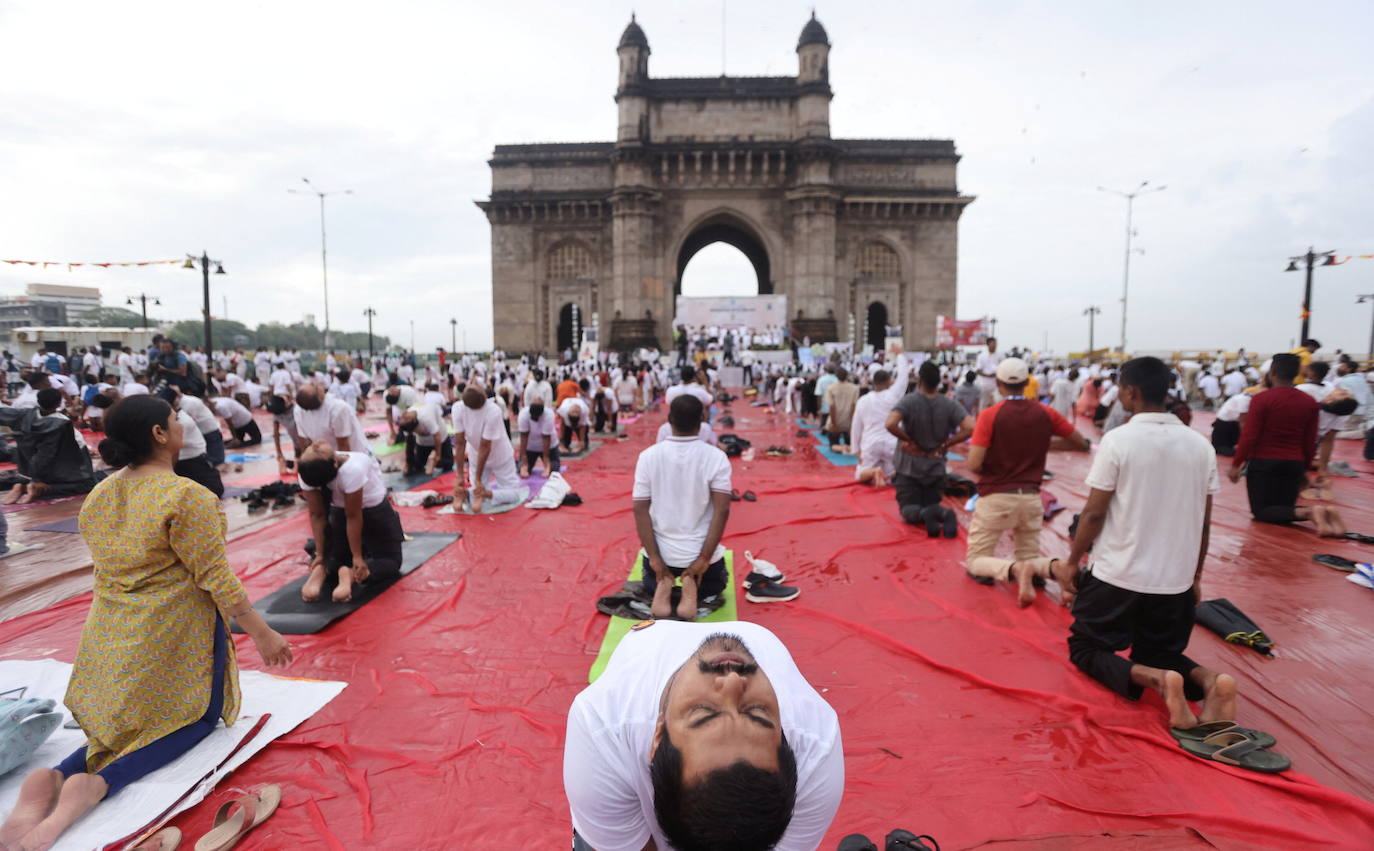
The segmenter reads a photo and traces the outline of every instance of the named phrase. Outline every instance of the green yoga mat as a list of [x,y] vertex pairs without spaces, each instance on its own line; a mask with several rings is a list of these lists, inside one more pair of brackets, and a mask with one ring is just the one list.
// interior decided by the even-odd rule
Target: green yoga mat
[[[616,647],[638,621],[619,617],[611,617],[598,655],[590,670],[588,682],[594,682],[605,669]],[[737,595],[733,574],[733,551],[727,549],[724,556],[727,573],[727,584],[724,592],[725,602],[721,607],[704,618],[699,622],[717,622],[738,620],[737,609]],[[636,556],[628,578],[630,582],[642,580],[641,557]]]

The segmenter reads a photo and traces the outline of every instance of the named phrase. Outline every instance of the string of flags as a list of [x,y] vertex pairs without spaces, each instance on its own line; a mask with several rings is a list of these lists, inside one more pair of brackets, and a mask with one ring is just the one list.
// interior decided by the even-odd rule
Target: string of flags
[[1353,259],[1374,259],[1374,254],[1359,254],[1357,255],[1348,255],[1343,258],[1334,261],[1329,265],[1341,265]]
[[174,260],[163,260],[128,262],[72,262],[50,261],[4,260],[0,261],[12,265],[25,265],[42,267],[44,270],[50,266],[66,266],[69,272],[78,267],[99,267],[103,268],[118,267],[142,267],[156,265],[185,264],[185,258]]

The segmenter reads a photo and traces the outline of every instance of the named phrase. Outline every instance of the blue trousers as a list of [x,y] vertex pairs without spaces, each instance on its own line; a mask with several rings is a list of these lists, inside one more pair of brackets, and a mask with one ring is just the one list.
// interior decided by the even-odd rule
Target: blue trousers
[[[209,708],[202,718],[112,762],[96,773],[108,783],[107,799],[123,788],[180,757],[208,736],[218,724],[223,704],[224,678],[227,665],[227,630],[218,613],[215,622],[213,676]],[[66,778],[86,771],[87,748],[83,746],[74,752],[55,768]]]
[[206,443],[206,454],[212,466],[217,466],[226,462],[226,448],[221,429],[217,429],[211,432],[202,433]]

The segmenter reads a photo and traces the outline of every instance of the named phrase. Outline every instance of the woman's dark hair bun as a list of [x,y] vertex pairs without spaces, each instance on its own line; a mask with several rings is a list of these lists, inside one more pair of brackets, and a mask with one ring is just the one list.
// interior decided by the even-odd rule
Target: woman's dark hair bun
[[133,448],[123,441],[107,437],[101,441],[98,447],[99,454],[106,464],[113,468],[121,468],[129,465],[133,459],[134,453]]

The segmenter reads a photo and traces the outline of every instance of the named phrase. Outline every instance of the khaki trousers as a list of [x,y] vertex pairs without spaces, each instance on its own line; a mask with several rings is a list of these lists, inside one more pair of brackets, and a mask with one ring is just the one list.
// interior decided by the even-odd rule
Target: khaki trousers
[[1015,560],[1033,563],[1037,576],[1049,577],[1051,560],[1040,555],[1040,532],[1043,521],[1043,506],[1039,493],[999,493],[980,497],[976,503],[968,534],[967,569],[970,574],[1001,580],[1009,580],[1013,561],[993,555],[1004,532],[1012,531]]

